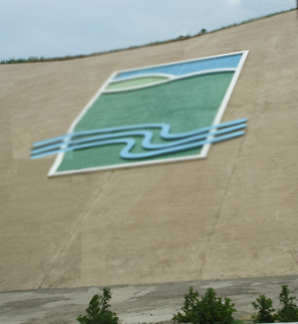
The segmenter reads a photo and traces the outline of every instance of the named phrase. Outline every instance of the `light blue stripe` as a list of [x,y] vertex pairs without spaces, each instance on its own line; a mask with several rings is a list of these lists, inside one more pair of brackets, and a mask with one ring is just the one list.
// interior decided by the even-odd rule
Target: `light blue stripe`
[[130,153],[131,148],[135,145],[130,141],[120,153],[120,156],[125,159],[140,159],[154,157],[171,153],[197,148],[210,143],[215,143],[230,139],[241,136],[245,134],[243,131],[238,131],[240,132],[235,132],[231,134],[226,135],[219,137],[213,138],[208,140],[196,142],[191,144],[183,145],[177,147],[160,150],[152,152],[144,153]]
[[[86,138],[78,140],[72,140],[58,144],[51,145],[37,149],[32,150],[30,154],[35,155],[45,152],[43,153],[50,155],[72,150],[83,148],[82,144],[102,140],[104,140],[122,137],[127,137],[140,136],[144,137],[141,144],[144,149],[151,150],[162,149],[176,146],[191,142],[200,140],[210,136],[216,136],[238,130],[246,127],[246,123],[243,123],[232,127],[228,127],[218,131],[210,132],[205,132],[204,134],[192,136],[188,136],[186,139],[178,140],[173,141],[175,142],[160,144],[152,144],[151,141],[154,135],[151,131],[134,131],[112,134],[97,136],[93,136]],[[67,146],[67,150],[59,148],[62,146]]]
[[124,72],[119,74],[115,76],[113,80],[118,80],[129,77],[139,76],[145,74],[150,74],[163,73],[172,75],[177,76],[182,76],[191,73],[207,70],[221,68],[237,68],[241,58],[243,54],[235,54],[233,55],[225,56],[195,61],[182,63],[179,63],[163,66],[149,68],[133,71]]
[[63,144],[62,142],[71,138],[94,135],[97,134],[101,134],[118,132],[130,130],[140,129],[157,128],[161,128],[161,132],[160,134],[161,138],[166,139],[178,139],[199,134],[202,133],[207,132],[213,129],[218,129],[226,127],[248,122],[246,118],[239,119],[229,122],[214,125],[206,127],[196,130],[184,133],[176,134],[169,134],[170,130],[170,125],[162,123],[158,124],[146,124],[134,125],[101,129],[92,130],[88,131],[84,131],[66,134],[61,136],[45,140],[34,143],[32,147],[38,147],[56,143],[55,146]]
[[[154,157],[171,153],[176,152],[197,148],[209,143],[215,143],[219,142],[240,136],[246,134],[242,131],[239,131],[222,136],[213,138],[208,140],[200,141],[194,143],[181,145],[170,148],[162,149],[151,152],[139,153],[130,153],[130,150],[134,147],[135,143],[136,143],[134,139],[122,139],[103,141],[97,142],[81,145],[75,149],[81,148],[79,149],[88,148],[116,144],[127,144],[120,152],[120,156],[125,159],[140,159]],[[41,153],[43,154],[38,154],[31,157],[33,159],[45,156],[50,154],[48,153]],[[73,148],[66,148],[55,152],[58,153],[73,150]],[[56,153],[49,153],[54,154]]]

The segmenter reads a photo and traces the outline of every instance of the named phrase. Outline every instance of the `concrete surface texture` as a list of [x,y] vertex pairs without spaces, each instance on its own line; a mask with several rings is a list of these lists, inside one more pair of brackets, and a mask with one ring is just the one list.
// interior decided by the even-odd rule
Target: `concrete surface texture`
[[[298,296],[298,281],[297,276],[283,276],[279,277],[255,278],[212,281],[200,281],[124,286],[116,286],[111,288],[112,297],[110,302],[112,311],[116,313],[121,323],[126,324],[160,322],[171,324],[173,315],[180,311],[184,301],[184,295],[189,292],[191,285],[202,297],[208,288],[212,287],[216,292],[217,297],[230,298],[237,312],[233,314],[234,318],[240,319],[247,323],[251,322],[251,315],[255,313],[252,303],[260,294],[264,294],[273,301],[273,306],[276,310],[280,309],[279,296],[282,285],[288,285],[292,296]],[[80,315],[86,315],[85,310],[94,294],[102,293],[101,287],[89,287],[91,288],[38,289],[34,291],[24,291],[0,293],[0,324],[7,324],[73,324],[77,323],[76,318]]]
[[[297,132],[298,102],[297,79],[298,28],[296,10],[286,13],[187,40],[68,61],[28,64],[0,65],[0,141],[1,145],[0,176],[0,291],[23,290],[52,287],[70,287],[123,285],[230,278],[239,278],[298,274],[298,205]],[[223,122],[241,118],[249,118],[245,137],[212,146],[206,160],[201,160],[67,176],[48,179],[47,175],[55,157],[33,160],[29,158],[32,142],[64,134],[85,105],[113,71],[235,52],[249,49],[249,54],[224,115]]]

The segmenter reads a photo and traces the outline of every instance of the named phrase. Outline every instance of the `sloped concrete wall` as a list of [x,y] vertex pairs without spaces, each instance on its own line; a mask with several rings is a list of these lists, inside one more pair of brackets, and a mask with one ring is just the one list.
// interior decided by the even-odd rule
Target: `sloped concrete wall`
[[[41,287],[74,287],[96,285],[151,283],[189,280],[297,274],[298,268],[298,179],[297,156],[298,138],[297,133],[298,102],[297,79],[298,71],[297,56],[298,50],[297,17],[294,11],[184,41],[68,61],[30,64],[0,65],[0,138],[1,148],[0,171],[0,291],[30,289]],[[225,113],[223,122],[244,117],[249,118],[246,136],[211,147],[207,160],[201,160],[60,177],[48,179],[46,175],[54,161],[53,157],[36,160],[28,159],[32,142],[64,133],[88,101],[113,71],[234,52],[248,49],[250,52]]]

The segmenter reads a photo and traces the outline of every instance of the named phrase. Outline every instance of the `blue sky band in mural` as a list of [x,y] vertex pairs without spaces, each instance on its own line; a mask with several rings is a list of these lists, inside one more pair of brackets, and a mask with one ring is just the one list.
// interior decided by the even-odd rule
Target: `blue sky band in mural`
[[139,76],[142,75],[146,75],[163,74],[175,76],[181,76],[203,71],[211,71],[216,69],[233,68],[237,68],[241,58],[243,54],[233,54],[235,55],[224,56],[191,61],[184,63],[179,62],[179,63],[160,66],[153,67],[144,69],[138,69],[125,72],[119,73],[114,77],[114,80],[118,80],[126,78]]

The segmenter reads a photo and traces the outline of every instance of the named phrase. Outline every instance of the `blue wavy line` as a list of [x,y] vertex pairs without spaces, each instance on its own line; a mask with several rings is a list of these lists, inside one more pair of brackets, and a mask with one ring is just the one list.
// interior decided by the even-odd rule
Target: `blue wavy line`
[[130,153],[130,151],[134,146],[136,142],[134,139],[120,139],[114,140],[102,141],[81,145],[77,147],[68,147],[64,149],[55,152],[38,154],[30,157],[34,159],[42,157],[47,155],[59,153],[74,150],[101,146],[115,144],[127,144],[120,152],[120,156],[125,159],[140,159],[157,156],[190,149],[199,147],[209,143],[214,143],[244,135],[245,134],[243,131],[239,131],[230,134],[209,139],[189,144],[179,145],[174,147],[157,150],[152,152],[138,153]]
[[[79,149],[79,147],[84,147],[79,144],[88,143],[94,141],[109,139],[120,137],[131,136],[143,136],[144,138],[141,145],[145,149],[150,150],[154,150],[167,148],[184,144],[190,142],[196,141],[202,139],[204,139],[208,136],[215,136],[230,132],[244,128],[247,125],[243,123],[238,125],[214,132],[205,132],[204,134],[193,136],[189,136],[187,139],[177,140],[171,143],[159,144],[152,144],[151,141],[154,135],[151,131],[144,131],[124,132],[113,134],[104,135],[98,136],[94,136],[82,139],[69,141],[70,142],[64,142],[63,145],[67,145],[68,150],[75,149]],[[61,149],[60,150],[61,144],[48,145],[48,146],[37,149],[32,150],[31,153],[33,155],[40,153],[47,152],[50,154],[56,154],[61,152],[65,152],[65,150]],[[54,150],[55,148],[59,148],[58,150]]]
[[177,134],[169,134],[171,126],[167,124],[163,123],[153,124],[145,124],[117,127],[102,129],[98,129],[87,131],[83,131],[71,133],[45,140],[34,143],[33,147],[43,146],[48,144],[60,142],[65,141],[66,139],[91,135],[118,132],[130,130],[140,129],[157,128],[161,128],[160,137],[164,139],[178,139],[195,135],[202,133],[207,132],[213,129],[217,129],[235,125],[247,122],[247,119],[244,118],[233,121],[206,127],[196,130],[188,132]]
[[[64,148],[60,145],[58,150],[52,150],[58,146],[56,145],[52,145],[42,148],[33,150],[31,157],[35,159],[37,158],[69,151],[93,147],[114,144],[121,144],[126,143],[126,147],[120,153],[121,157],[128,159],[132,159],[132,155],[139,159],[140,158],[160,155],[183,150],[192,145],[195,147],[202,146],[197,144],[203,142],[206,144],[210,141],[205,142],[207,137],[216,136],[235,131],[246,127],[246,124],[243,123],[232,127],[228,127],[218,131],[210,132],[206,132],[202,134],[190,137],[170,143],[160,144],[152,144],[151,141],[153,137],[153,133],[149,131],[128,132],[115,134],[111,134],[73,141],[63,143]],[[142,143],[143,149],[155,150],[155,152],[142,153],[134,154],[129,152],[137,142],[133,139],[127,138],[122,138],[114,140],[111,140],[111,138],[126,136],[144,136]],[[218,138],[224,138],[224,136],[213,139],[216,143]],[[104,142],[103,139],[110,139]],[[189,143],[194,142],[196,143],[189,144]]]
[[129,142],[120,153],[120,156],[125,159],[140,159],[158,156],[161,155],[187,150],[199,147],[209,143],[215,143],[219,142],[244,135],[245,133],[242,131],[238,131],[240,132],[235,132],[231,134],[226,135],[219,137],[214,138],[207,140],[196,142],[191,144],[183,145],[178,146],[173,148],[164,149],[157,151],[145,153],[130,153],[131,148],[133,147],[134,143]]

